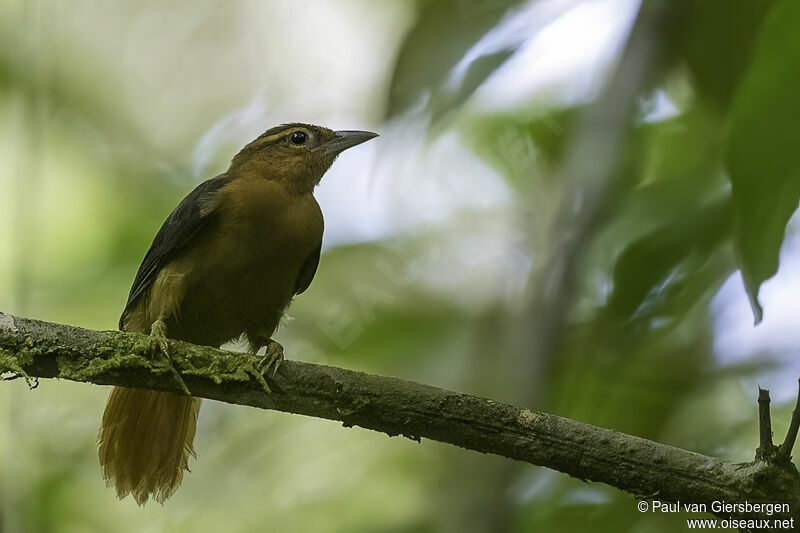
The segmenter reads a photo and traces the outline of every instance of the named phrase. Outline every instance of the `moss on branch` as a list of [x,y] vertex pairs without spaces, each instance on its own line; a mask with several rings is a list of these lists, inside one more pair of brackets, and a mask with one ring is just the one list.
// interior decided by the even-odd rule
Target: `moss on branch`
[[[430,439],[551,468],[581,479],[605,483],[640,497],[695,503],[761,501],[790,503],[791,513],[786,517],[796,517],[800,508],[800,476],[792,463],[760,460],[744,464],[737,464],[581,422],[427,385],[327,366],[286,360],[270,380],[271,394],[266,393],[251,372],[255,357],[176,341],[168,341],[173,363],[194,396],[237,404],[341,421],[345,427],[358,426],[395,436],[402,435],[415,440]],[[0,314],[0,375],[11,377],[68,379],[73,381],[181,392],[180,386],[165,365],[152,358],[151,339],[142,334],[113,331],[96,331]]]

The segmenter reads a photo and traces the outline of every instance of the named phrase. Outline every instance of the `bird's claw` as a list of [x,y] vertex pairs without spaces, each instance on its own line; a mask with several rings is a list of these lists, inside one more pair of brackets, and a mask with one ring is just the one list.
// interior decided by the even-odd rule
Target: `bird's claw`
[[272,375],[274,377],[280,364],[284,359],[284,350],[281,344],[275,341],[270,340],[266,347],[265,353],[257,365],[262,374],[267,374],[270,368],[273,368]]
[[151,342],[158,346],[150,351],[159,353],[164,359],[164,365],[171,373],[178,384],[186,395],[191,395],[191,394],[183,379],[174,366],[171,359],[166,339],[166,324],[161,320],[156,320],[152,325],[150,334]]
[[[274,376],[280,363],[284,358],[283,351],[283,347],[278,343],[270,339],[266,343],[266,353],[253,365],[248,364],[247,371],[253,375],[267,394],[271,394],[271,390],[265,378],[271,367],[273,370],[272,375]],[[250,354],[256,355],[260,347],[257,343],[251,346]]]

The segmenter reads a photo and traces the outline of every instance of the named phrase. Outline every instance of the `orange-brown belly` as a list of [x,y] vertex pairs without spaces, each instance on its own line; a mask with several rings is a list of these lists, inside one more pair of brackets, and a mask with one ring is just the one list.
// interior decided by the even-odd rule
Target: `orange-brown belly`
[[148,298],[145,323],[151,325],[161,314],[167,326],[168,337],[200,344],[218,346],[243,334],[268,339],[274,332],[293,295],[299,274],[306,260],[322,240],[322,215],[312,195],[290,198],[281,197],[282,190],[271,190],[260,203],[249,197],[246,207],[237,208],[237,201],[228,201],[226,210],[221,212],[217,223],[197,239],[197,243],[167,265],[159,275]]

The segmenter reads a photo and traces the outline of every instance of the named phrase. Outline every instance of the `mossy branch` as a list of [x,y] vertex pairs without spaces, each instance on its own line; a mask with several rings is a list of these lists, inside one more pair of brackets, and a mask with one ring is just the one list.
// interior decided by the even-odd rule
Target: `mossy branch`
[[[395,436],[402,435],[417,441],[426,438],[551,468],[582,480],[602,482],[642,498],[709,504],[715,500],[789,503],[792,511],[786,517],[795,517],[800,509],[800,475],[791,462],[765,460],[736,464],[633,436],[549,414],[412,382],[320,365],[285,360],[270,382],[272,393],[267,394],[252,373],[255,357],[170,340],[169,347],[173,362],[193,395],[214,400],[341,421],[345,427],[358,426]],[[168,368],[152,358],[151,339],[141,334],[112,331],[96,331],[0,314],[0,375],[11,377],[68,379],[73,381],[181,392],[181,388]]]

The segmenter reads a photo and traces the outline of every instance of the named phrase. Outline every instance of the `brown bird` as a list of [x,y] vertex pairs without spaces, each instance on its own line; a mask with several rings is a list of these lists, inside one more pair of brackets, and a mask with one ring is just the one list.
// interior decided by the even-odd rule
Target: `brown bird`
[[[266,347],[263,369],[277,368],[284,351],[271,338],[292,298],[308,288],[318,267],[323,233],[323,216],[312,192],[340,152],[378,136],[364,131],[336,131],[313,125],[294,123],[272,128],[244,147],[233,159],[227,172],[201,183],[179,203],[160,228],[137,273],[118,326],[122,331],[149,332],[168,359],[165,337],[216,347],[244,335],[253,354]],[[175,374],[187,394],[114,387],[109,396],[98,437],[100,463],[107,485],[114,485],[119,499],[131,494],[140,506],[151,497],[162,503],[179,487],[190,456],[195,456],[193,441],[201,399],[190,397],[181,378]]]

